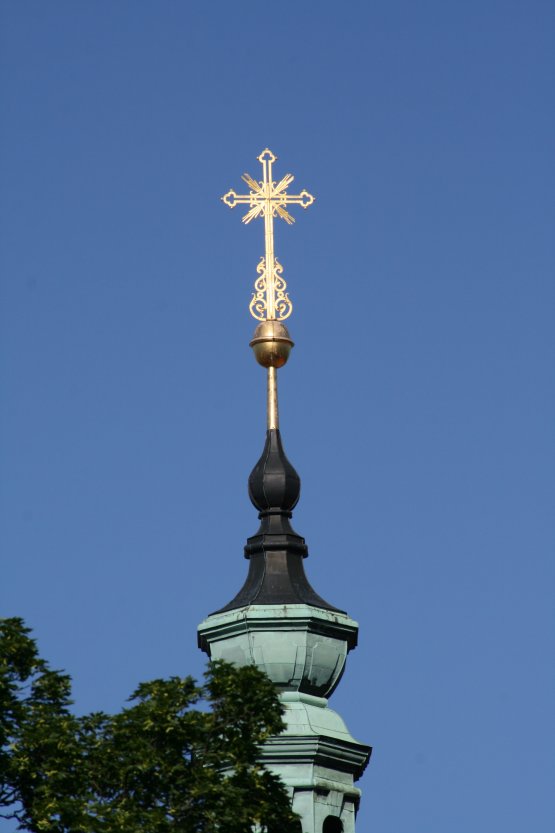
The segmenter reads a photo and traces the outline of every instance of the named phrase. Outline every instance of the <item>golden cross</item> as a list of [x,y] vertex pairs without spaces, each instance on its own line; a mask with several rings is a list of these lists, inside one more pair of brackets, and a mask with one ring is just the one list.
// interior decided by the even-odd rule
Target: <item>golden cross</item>
[[277,183],[273,180],[272,167],[277,158],[267,147],[258,157],[263,169],[263,180],[255,181],[247,172],[241,177],[251,189],[249,194],[241,195],[230,189],[222,198],[223,202],[231,208],[239,204],[249,205],[249,211],[241,218],[245,224],[262,215],[265,222],[265,257],[261,257],[257,270],[259,276],[255,282],[255,291],[249,307],[251,313],[257,320],[276,319],[285,320],[292,313],[292,304],[286,291],[286,283],[282,276],[283,268],[275,256],[274,245],[273,218],[279,216],[290,225],[294,223],[294,217],[286,210],[285,205],[296,204],[306,209],[314,202],[314,197],[305,190],[296,195],[288,194],[286,190],[295,178],[288,173]]

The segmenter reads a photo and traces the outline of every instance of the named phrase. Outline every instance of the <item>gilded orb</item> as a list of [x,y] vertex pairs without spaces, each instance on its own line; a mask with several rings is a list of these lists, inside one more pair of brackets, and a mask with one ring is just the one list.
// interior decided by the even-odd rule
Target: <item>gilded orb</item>
[[294,345],[286,326],[276,319],[269,319],[262,322],[256,327],[253,338],[250,343],[258,363],[264,367],[282,368],[288,360],[291,349]]

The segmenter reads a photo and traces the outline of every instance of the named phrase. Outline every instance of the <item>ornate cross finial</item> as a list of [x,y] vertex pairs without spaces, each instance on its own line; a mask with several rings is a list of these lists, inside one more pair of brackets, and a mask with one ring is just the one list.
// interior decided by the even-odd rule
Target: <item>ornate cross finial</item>
[[255,290],[249,308],[254,318],[260,320],[284,320],[292,313],[292,304],[286,291],[287,285],[282,276],[283,268],[274,254],[273,218],[279,216],[291,225],[295,220],[284,206],[294,204],[300,205],[305,209],[314,202],[314,197],[305,190],[296,195],[288,194],[286,190],[295,178],[290,174],[286,174],[277,184],[272,177],[272,166],[277,158],[269,149],[265,149],[258,158],[262,165],[263,179],[259,182],[246,173],[241,177],[251,189],[249,194],[241,195],[230,189],[222,198],[223,202],[231,208],[241,204],[249,206],[249,210],[242,219],[246,225],[259,216],[264,216],[265,226],[265,256],[261,258],[256,270],[259,276],[254,284]]

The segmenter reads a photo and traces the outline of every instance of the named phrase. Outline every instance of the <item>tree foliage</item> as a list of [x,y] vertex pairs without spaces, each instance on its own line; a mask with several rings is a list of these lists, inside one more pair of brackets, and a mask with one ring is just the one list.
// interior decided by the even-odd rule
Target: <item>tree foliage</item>
[[140,685],[129,699],[129,705],[115,716],[99,712],[77,717],[71,710],[71,680],[67,675],[54,670],[38,654],[36,643],[20,618],[0,619],[0,816],[15,820],[19,829],[42,833],[251,833],[254,827],[262,833],[294,833],[298,830],[285,787],[280,780],[257,763],[258,749],[266,738],[283,730],[281,710],[272,682],[254,666],[239,668],[223,663],[212,663],[201,686],[190,677],[155,680]]

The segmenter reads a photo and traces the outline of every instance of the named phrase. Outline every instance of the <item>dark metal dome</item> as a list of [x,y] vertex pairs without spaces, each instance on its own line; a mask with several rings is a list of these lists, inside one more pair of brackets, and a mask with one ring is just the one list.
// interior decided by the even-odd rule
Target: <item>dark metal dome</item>
[[244,585],[232,601],[217,612],[221,612],[255,604],[263,605],[278,604],[306,604],[333,611],[340,610],[320,597],[312,588],[304,571],[303,559],[308,556],[308,549],[304,539],[294,531],[290,523],[293,509],[299,500],[301,484],[299,476],[285,455],[279,429],[268,429],[264,449],[249,478],[249,495],[253,504],[259,512],[260,526],[256,534],[248,539],[244,551],[245,557],[250,560],[249,571]]
[[300,495],[301,483],[299,475],[284,453],[279,429],[268,430],[265,446],[261,457],[251,472],[248,483],[249,496],[256,509],[261,513],[290,513],[298,502]]

